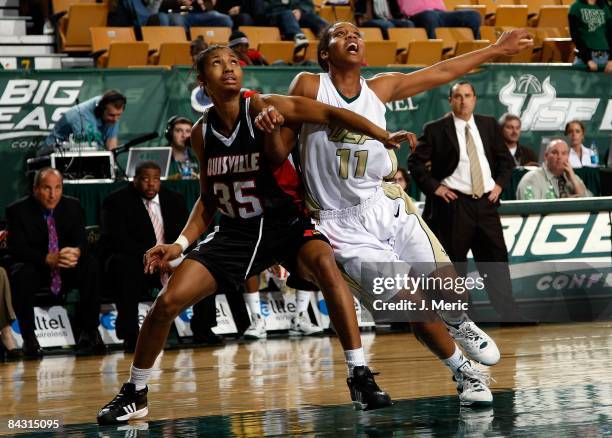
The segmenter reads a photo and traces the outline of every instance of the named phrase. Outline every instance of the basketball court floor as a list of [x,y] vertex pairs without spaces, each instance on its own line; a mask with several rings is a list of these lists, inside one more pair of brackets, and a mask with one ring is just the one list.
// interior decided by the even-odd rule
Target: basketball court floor
[[[460,408],[449,371],[408,333],[383,334],[363,333],[364,344],[372,369],[382,372],[376,381],[394,398],[394,407],[370,412],[353,412],[345,381],[346,373],[341,346],[335,337],[304,338],[300,339],[274,338],[265,341],[230,343],[225,346],[165,351],[158,361],[149,386],[149,417],[126,426],[98,427],[95,422],[96,411],[114,396],[127,377],[132,355],[119,352],[97,357],[51,356],[38,361],[26,361],[0,364],[0,435],[129,437],[262,436],[431,436],[436,437],[489,436],[603,437],[612,435],[612,322],[598,322],[487,329],[502,350],[502,361],[492,369],[494,400],[493,408],[479,409]],[[35,431],[15,428],[17,420],[59,420],[60,428]]]

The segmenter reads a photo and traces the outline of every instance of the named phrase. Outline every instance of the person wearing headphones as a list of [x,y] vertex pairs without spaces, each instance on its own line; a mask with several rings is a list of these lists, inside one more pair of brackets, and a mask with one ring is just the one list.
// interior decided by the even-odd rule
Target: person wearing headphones
[[199,167],[197,158],[190,147],[190,141],[191,131],[193,123],[186,117],[175,115],[168,120],[164,135],[172,149],[172,157],[167,178],[172,180],[181,179],[197,179],[199,176]]
[[126,97],[115,90],[109,90],[102,95],[96,96],[74,106],[64,113],[44,142],[45,148],[55,146],[67,141],[78,143],[96,144],[98,148],[112,150],[116,148],[118,144],[117,136],[119,129],[119,120],[126,107]]

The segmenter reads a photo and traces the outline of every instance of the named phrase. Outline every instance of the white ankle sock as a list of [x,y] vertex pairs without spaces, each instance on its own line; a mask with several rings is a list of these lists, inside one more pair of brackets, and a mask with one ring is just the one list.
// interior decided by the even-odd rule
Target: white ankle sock
[[296,290],[296,314],[298,315],[303,312],[306,312],[310,301],[310,297],[313,292],[300,290]]
[[357,366],[365,366],[366,364],[364,351],[362,347],[357,349],[351,350],[345,350],[344,353],[348,369],[349,378],[353,376],[353,368]]
[[150,376],[152,370],[151,368],[147,369],[142,369],[135,367],[133,364],[131,365],[129,382],[134,384],[137,391],[145,388],[147,381]]
[[252,315],[261,315],[260,298],[260,292],[252,292],[250,293],[243,293],[244,300],[250,311]]
[[456,374],[458,369],[464,364],[469,361],[465,358],[461,350],[455,345],[455,350],[452,356],[446,359],[442,360],[445,365],[449,367],[453,374]]

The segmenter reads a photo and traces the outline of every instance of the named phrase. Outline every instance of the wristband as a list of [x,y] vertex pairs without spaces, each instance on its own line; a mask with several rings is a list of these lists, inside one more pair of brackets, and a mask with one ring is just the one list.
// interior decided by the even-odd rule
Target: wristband
[[187,238],[183,235],[181,234],[176,240],[174,243],[179,245],[182,249],[183,253],[189,246],[189,242]]
[[168,264],[171,268],[175,269],[176,268],[181,264],[185,257],[185,256],[182,255],[170,261],[169,260]]

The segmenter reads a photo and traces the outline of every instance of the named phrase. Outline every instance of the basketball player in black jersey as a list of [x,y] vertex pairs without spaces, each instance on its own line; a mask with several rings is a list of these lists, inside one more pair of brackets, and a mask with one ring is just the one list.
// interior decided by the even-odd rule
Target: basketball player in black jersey
[[156,300],[141,328],[129,380],[114,399],[98,412],[98,424],[116,424],[147,415],[147,381],[154,363],[164,345],[172,322],[182,310],[218,290],[238,290],[246,278],[278,263],[283,264],[294,275],[317,285],[323,291],[331,319],[343,346],[349,367],[348,385],[355,408],[374,409],[390,405],[390,397],[377,386],[369,369],[350,354],[362,349],[352,296],[335,263],[333,252],[327,240],[304,215],[300,200],[289,195],[290,191],[275,176],[290,173],[291,163],[274,151],[274,142],[267,143],[262,132],[254,129],[253,118],[265,107],[274,106],[287,121],[332,124],[365,134],[395,148],[406,139],[406,133],[390,134],[357,114],[322,104],[308,98],[256,94],[249,98],[241,96],[242,72],[235,53],[226,47],[212,46],[199,54],[196,60],[199,82],[215,103],[194,126],[192,133],[192,145],[201,165],[201,194],[180,237],[173,244],[156,246],[145,254],[145,272],[152,272],[158,269],[167,269],[168,262],[179,258],[184,250],[203,233],[212,220],[216,210],[222,214],[219,225],[178,267]]

